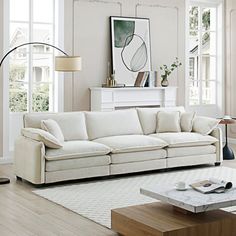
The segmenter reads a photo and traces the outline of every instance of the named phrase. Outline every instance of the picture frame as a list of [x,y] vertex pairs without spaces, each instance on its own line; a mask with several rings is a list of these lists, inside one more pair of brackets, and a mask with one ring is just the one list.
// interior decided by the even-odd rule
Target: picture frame
[[151,53],[150,30],[150,20],[147,18],[127,17],[123,17],[111,16],[110,19],[111,46],[112,67],[112,71],[115,75],[116,82],[120,84],[124,84],[127,86],[134,86],[138,73],[141,72],[151,71]]

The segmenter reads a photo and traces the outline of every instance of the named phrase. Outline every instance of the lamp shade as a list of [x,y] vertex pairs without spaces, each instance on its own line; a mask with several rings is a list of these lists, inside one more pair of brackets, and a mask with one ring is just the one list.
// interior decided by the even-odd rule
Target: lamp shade
[[62,71],[67,72],[80,71],[82,68],[82,61],[81,57],[77,56],[56,56],[55,59],[55,71]]

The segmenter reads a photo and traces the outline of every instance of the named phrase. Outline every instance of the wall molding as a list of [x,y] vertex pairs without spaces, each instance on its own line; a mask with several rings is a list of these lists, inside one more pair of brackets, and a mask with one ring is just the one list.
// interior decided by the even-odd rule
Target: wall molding
[[1,158],[0,159],[0,165],[9,164],[13,164],[13,158],[11,157],[3,157]]
[[118,1],[113,1],[115,2],[110,1],[100,0],[73,0],[73,5],[74,7],[75,3],[83,2],[94,3],[109,4],[112,4],[119,5],[120,9],[120,16],[122,16],[122,3]]
[[[135,6],[135,17],[138,17],[138,8],[141,7],[159,8],[174,10],[176,11],[176,17],[177,15],[176,23],[177,35],[176,46],[176,51],[178,59],[179,57],[179,50],[180,52],[179,47],[179,7],[175,6],[169,6],[157,4],[149,4],[137,3]],[[179,71],[177,67],[177,87],[179,87]]]
[[[235,13],[236,11],[236,9],[231,9],[230,11],[229,28],[229,52],[230,56],[229,57],[230,61],[229,66],[229,78],[230,84],[231,86],[233,82],[232,79],[232,60],[233,62],[232,58],[232,54],[231,52],[232,50],[232,22],[233,24],[232,19],[233,13]],[[229,102],[230,112],[231,114],[233,103],[233,96],[232,98],[233,93],[231,92],[230,91],[230,96],[229,100],[230,100]],[[230,132],[234,134],[235,134],[235,133],[232,128],[231,126],[230,128]]]

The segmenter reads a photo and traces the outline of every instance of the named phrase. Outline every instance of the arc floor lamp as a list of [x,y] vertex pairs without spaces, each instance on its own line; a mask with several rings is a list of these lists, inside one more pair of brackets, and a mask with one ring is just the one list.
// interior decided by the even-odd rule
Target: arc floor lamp
[[[53,45],[47,43],[39,42],[29,42],[17,46],[10,50],[5,54],[1,60],[0,64],[0,68],[7,56],[17,49],[24,46],[29,45],[42,45],[51,47],[61,52],[65,56],[56,56],[55,59],[55,71],[64,72],[71,72],[80,71],[82,68],[82,61],[81,57],[77,56],[69,56],[69,55],[59,48]],[[10,183],[10,178],[0,177],[0,184],[5,184]]]

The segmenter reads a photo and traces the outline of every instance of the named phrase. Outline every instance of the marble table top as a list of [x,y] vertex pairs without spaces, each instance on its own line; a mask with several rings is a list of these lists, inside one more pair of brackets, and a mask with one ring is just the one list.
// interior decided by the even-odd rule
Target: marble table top
[[176,190],[174,185],[168,185],[156,184],[155,186],[151,186],[142,188],[140,188],[140,193],[147,196],[167,203],[194,213],[204,212],[221,208],[231,207],[236,205],[236,188],[233,188],[224,193],[217,194],[217,193],[204,194],[192,189],[191,187],[188,187],[186,191],[182,191]]

